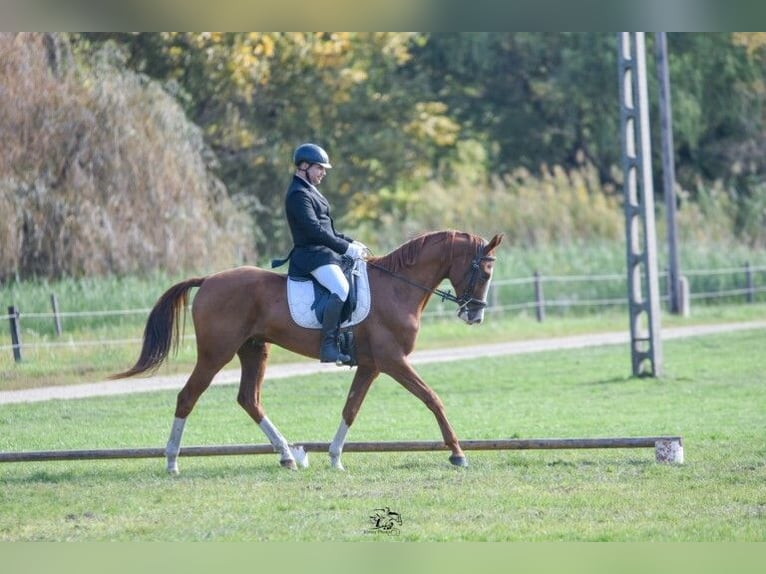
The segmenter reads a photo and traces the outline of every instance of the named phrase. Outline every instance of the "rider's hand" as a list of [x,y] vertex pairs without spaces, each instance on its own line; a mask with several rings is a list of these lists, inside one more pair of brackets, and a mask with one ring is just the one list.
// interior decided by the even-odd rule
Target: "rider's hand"
[[352,242],[354,243],[350,243],[344,255],[348,256],[355,260],[364,258],[367,250],[365,246],[356,242]]

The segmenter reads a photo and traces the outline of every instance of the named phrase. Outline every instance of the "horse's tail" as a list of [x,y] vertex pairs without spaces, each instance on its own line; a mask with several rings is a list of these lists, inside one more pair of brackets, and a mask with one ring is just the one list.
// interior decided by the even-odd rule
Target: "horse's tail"
[[178,349],[179,339],[178,325],[182,311],[188,302],[189,291],[193,288],[200,286],[205,279],[204,277],[194,277],[176,284],[169,288],[159,299],[150,313],[144,330],[143,343],[139,358],[133,367],[126,371],[112,375],[108,378],[115,379],[130,377],[151,370],[156,370],[167,357],[172,345],[174,349]]

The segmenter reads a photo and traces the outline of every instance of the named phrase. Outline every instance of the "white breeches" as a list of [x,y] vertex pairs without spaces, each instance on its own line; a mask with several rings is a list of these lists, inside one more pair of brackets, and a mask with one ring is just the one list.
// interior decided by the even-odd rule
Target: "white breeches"
[[312,276],[321,284],[332,293],[337,295],[343,302],[348,298],[349,290],[349,284],[339,265],[333,264],[328,264],[319,267],[311,272]]

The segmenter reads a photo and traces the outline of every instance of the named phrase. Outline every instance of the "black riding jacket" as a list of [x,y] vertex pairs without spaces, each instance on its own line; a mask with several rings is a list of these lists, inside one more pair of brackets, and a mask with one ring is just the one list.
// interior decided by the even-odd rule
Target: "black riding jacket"
[[312,185],[295,174],[285,196],[285,210],[294,245],[290,258],[288,274],[295,277],[307,277],[313,269],[331,263],[340,264],[342,255],[354,239],[336,231],[330,213],[330,205],[327,199]]

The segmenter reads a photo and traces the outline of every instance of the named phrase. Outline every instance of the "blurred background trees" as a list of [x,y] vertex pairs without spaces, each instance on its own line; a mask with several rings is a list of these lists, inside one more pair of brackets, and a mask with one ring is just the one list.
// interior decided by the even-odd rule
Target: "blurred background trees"
[[[454,226],[484,234],[504,230],[517,245],[622,237],[616,48],[614,34],[549,33],[224,33],[5,34],[0,37],[0,281],[13,277],[135,273],[156,269],[216,269],[233,264],[263,262],[290,249],[282,209],[294,145],[311,140],[328,149],[334,166],[321,190],[330,197],[338,226],[382,253],[421,231]],[[763,34],[669,34],[669,45],[681,227],[685,240],[742,242],[755,246],[766,246],[766,136],[764,118],[766,43]],[[650,96],[656,100],[656,81],[650,52]]]

